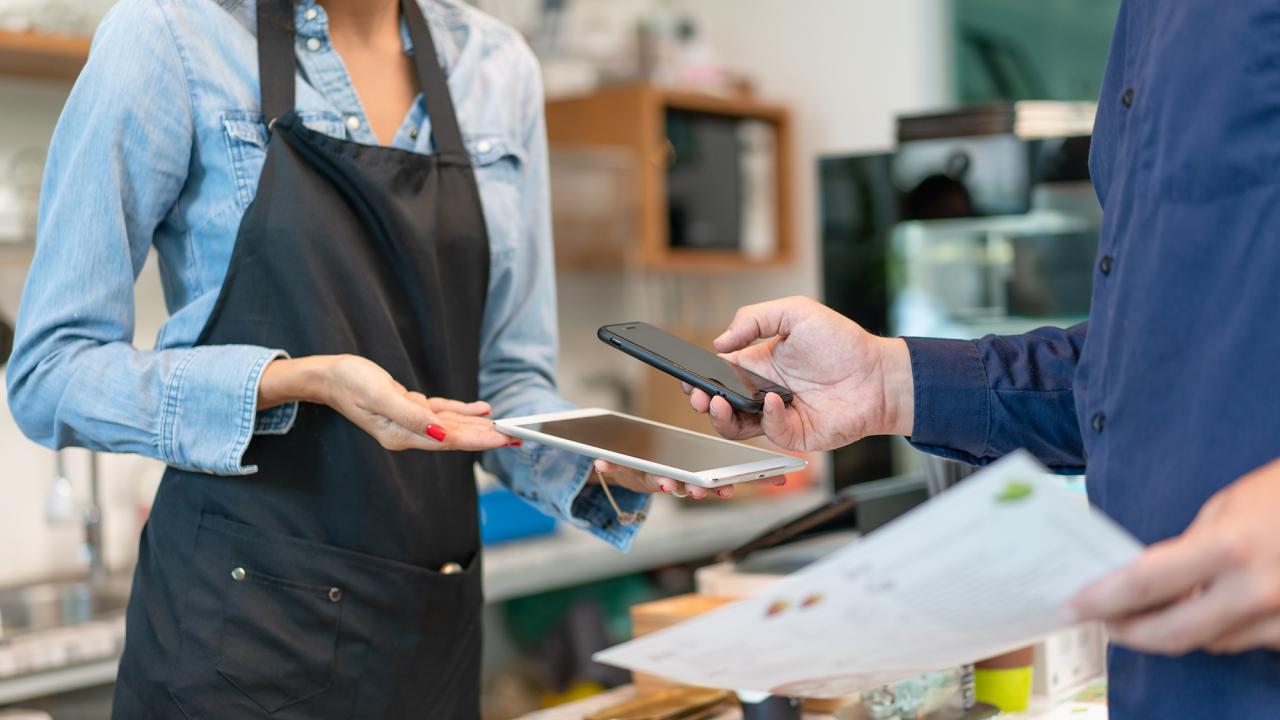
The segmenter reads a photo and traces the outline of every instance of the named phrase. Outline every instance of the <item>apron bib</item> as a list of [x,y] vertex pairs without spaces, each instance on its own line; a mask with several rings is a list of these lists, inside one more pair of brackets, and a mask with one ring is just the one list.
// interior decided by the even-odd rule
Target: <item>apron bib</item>
[[[324,720],[343,718],[478,718],[481,593],[480,550],[472,453],[389,451],[329,407],[303,403],[289,434],[254,436],[243,461],[260,469],[246,477],[218,477],[169,468],[142,536],[114,710],[116,718],[266,718]],[[352,354],[372,359],[411,390],[470,401],[477,396],[480,330],[488,284],[489,246],[479,193],[428,27],[415,0],[402,1],[437,152],[431,156],[338,140],[306,129],[293,110],[296,72],[292,0],[259,0],[258,15],[262,108],[272,133],[257,195],[243,218],[224,284],[198,345],[247,344],[282,348],[294,356]]]

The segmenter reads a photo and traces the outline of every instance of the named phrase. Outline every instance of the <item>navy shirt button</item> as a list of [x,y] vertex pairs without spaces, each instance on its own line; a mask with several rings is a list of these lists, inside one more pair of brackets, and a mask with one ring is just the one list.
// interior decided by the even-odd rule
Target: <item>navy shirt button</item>
[[1103,275],[1108,275],[1112,269],[1113,259],[1111,255],[1104,255],[1099,262],[1099,269]]
[[1132,107],[1135,92],[1133,87],[1129,87],[1124,90],[1122,97],[1122,103],[1126,109]]
[[1091,423],[1092,427],[1095,432],[1101,433],[1103,430],[1105,422],[1105,415],[1100,412],[1093,415]]

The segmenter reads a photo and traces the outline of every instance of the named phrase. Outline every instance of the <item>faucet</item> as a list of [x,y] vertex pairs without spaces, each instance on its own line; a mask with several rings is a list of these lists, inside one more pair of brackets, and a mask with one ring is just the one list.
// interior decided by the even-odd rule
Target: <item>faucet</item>
[[65,471],[63,451],[55,450],[55,476],[49,493],[46,499],[46,519],[50,524],[71,522],[78,519],[83,529],[83,540],[81,544],[81,554],[88,562],[88,578],[91,585],[98,585],[107,578],[103,538],[99,462],[98,453],[89,453],[89,475],[90,485],[87,503],[77,509],[72,484]]
[[102,525],[102,510],[100,488],[99,455],[95,452],[90,452],[90,488],[89,501],[83,511],[82,520],[84,531],[83,553],[88,559],[90,584],[94,586],[101,584],[106,578],[106,569]]

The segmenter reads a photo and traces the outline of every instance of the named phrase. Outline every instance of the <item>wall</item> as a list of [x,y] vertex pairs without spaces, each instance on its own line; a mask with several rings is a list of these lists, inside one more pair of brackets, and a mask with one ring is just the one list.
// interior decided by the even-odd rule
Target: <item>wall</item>
[[[800,241],[798,263],[790,270],[720,282],[708,296],[700,279],[625,278],[620,287],[618,278],[566,274],[561,278],[562,380],[567,396],[584,403],[610,403],[617,395],[600,384],[594,365],[617,359],[594,339],[595,326],[624,319],[637,308],[661,308],[664,314],[687,314],[691,296],[714,301],[698,315],[708,322],[723,322],[737,305],[792,293],[818,294],[816,158],[824,154],[886,148],[892,144],[894,114],[944,105],[948,98],[949,24],[946,0],[677,0],[674,4],[692,14],[727,62],[756,78],[761,95],[793,106],[797,139],[794,173],[797,182],[795,232]],[[53,456],[20,436],[0,396],[0,547],[0,585],[78,567],[76,525],[51,527],[44,520],[44,504],[53,473]],[[158,464],[135,457],[112,457],[103,461],[109,557],[120,563],[132,556],[138,520],[132,506],[152,490],[160,472]],[[5,115],[0,123],[0,167],[21,147],[46,144],[67,91],[66,87],[0,80]],[[147,267],[138,285],[139,321],[136,343],[149,346],[164,317],[162,298],[153,267]],[[13,318],[25,268],[21,261],[0,260],[0,311]],[[84,454],[71,450],[68,460],[78,489],[84,490]]]

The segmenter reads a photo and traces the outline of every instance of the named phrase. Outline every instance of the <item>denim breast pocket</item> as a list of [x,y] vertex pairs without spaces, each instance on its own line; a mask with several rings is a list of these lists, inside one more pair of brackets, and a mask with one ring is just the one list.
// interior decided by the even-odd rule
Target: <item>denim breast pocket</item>
[[489,239],[492,259],[498,261],[508,258],[527,228],[529,219],[524,217],[523,196],[527,164],[524,149],[501,134],[468,134],[466,141],[483,204]]
[[[245,111],[232,111],[223,114],[222,120],[225,138],[231,165],[231,176],[234,183],[237,206],[241,212],[247,209],[256,194],[260,176],[264,167],[269,136],[268,130],[261,113]],[[313,130],[337,138],[345,138],[345,126],[338,114],[312,111],[306,111],[297,113],[304,125]]]

